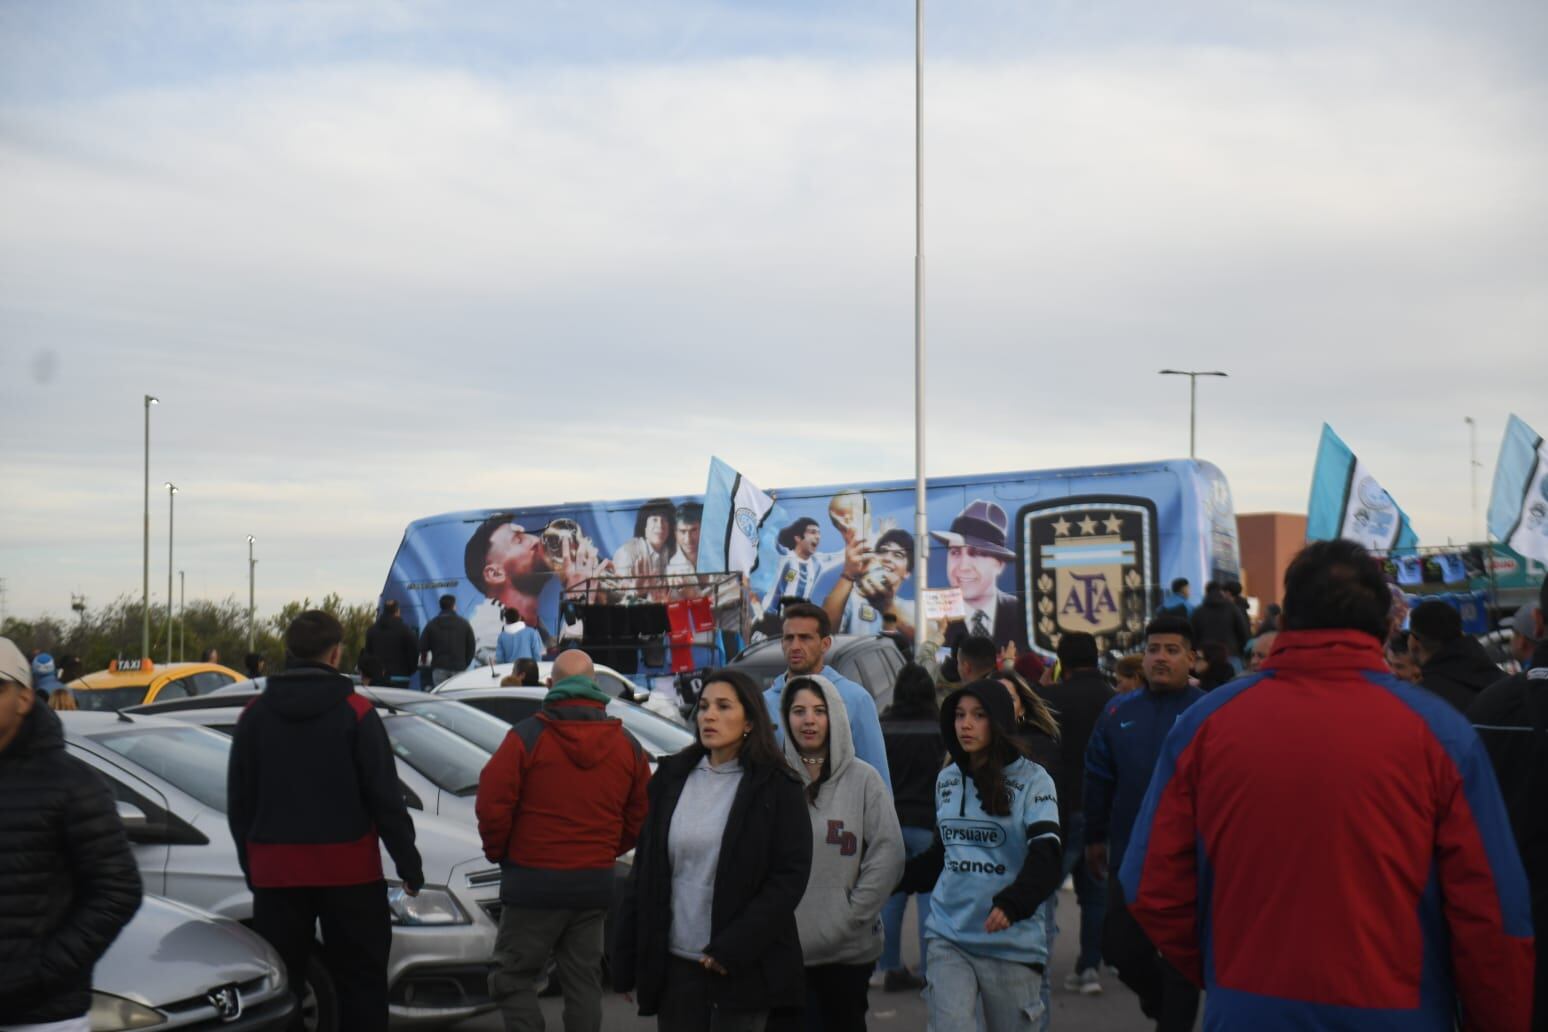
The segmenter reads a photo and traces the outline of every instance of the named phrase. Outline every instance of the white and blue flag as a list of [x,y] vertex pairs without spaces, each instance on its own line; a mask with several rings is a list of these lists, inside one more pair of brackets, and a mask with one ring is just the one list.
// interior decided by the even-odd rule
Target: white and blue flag
[[1413,549],[1418,543],[1407,516],[1359,459],[1328,425],[1324,424],[1315,464],[1308,508],[1307,541],[1342,539],[1354,541],[1373,551],[1386,552]]
[[774,499],[718,457],[712,457],[702,516],[700,549],[697,566],[699,572],[741,572],[749,575],[749,588],[761,597],[767,597],[779,559],[775,528],[789,521]]
[[1548,443],[1518,416],[1512,414],[1509,418],[1494,477],[1488,514],[1488,528],[1492,538],[1506,545],[1521,555],[1548,564]]

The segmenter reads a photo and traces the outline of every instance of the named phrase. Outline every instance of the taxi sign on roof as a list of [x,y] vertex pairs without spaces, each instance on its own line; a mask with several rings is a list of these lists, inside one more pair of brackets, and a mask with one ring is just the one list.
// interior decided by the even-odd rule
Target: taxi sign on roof
[[134,672],[143,672],[148,673],[153,672],[155,668],[151,659],[117,659],[110,661],[108,670],[113,673]]

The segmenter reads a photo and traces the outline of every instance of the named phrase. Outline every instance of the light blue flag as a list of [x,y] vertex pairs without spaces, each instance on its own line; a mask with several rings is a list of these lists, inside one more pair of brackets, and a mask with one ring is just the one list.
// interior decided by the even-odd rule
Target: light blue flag
[[779,559],[776,528],[790,522],[774,499],[719,458],[712,456],[701,521],[701,544],[696,568],[698,572],[740,572],[748,574],[750,591],[766,599]]
[[1509,418],[1494,477],[1488,514],[1488,528],[1492,538],[1507,545],[1519,554],[1548,564],[1548,444],[1527,424],[1513,413]]
[[1308,508],[1307,541],[1342,539],[1356,541],[1372,551],[1386,552],[1410,550],[1418,545],[1407,516],[1358,458],[1328,425],[1324,424],[1315,464]]

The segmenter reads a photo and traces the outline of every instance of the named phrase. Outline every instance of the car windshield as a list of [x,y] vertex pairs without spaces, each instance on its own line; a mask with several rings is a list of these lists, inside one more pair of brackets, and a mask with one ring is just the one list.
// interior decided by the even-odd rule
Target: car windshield
[[210,808],[224,813],[227,807],[226,792],[230,739],[213,731],[191,727],[142,727],[94,736],[93,741],[149,771]]
[[490,754],[497,750],[511,728],[507,723],[491,715],[459,702],[428,699],[426,701],[403,704],[399,708],[437,724],[470,741]]
[[78,688],[72,690],[78,709],[111,712],[127,707],[143,703],[148,689],[145,685],[127,687],[100,689]]
[[416,715],[400,714],[384,715],[383,722],[396,757],[416,770],[439,788],[457,795],[471,795],[477,788],[479,777],[491,754],[461,736]]

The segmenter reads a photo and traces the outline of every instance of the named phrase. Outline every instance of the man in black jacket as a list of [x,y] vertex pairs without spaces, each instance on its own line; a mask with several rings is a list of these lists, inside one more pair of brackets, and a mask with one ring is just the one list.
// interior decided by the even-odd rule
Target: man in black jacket
[[387,965],[392,932],[379,847],[385,844],[408,895],[417,895],[424,879],[412,823],[400,792],[393,752],[373,704],[354,692],[350,678],[340,673],[343,629],[333,616],[317,610],[301,613],[286,630],[287,671],[270,677],[265,691],[243,711],[233,735],[228,782],[228,822],[254,902],[253,925],[284,958],[293,989],[301,995],[319,921],[324,943],[323,960],[336,986],[340,1027],[352,1030],[386,1030],[388,1011]]
[[380,617],[366,632],[363,654],[374,656],[380,660],[392,685],[406,688],[417,668],[418,658],[417,638],[401,616],[398,600],[390,599],[384,603]]
[[1084,859],[1084,832],[1083,773],[1086,748],[1098,718],[1115,692],[1098,669],[1098,649],[1095,637],[1082,631],[1062,634],[1057,649],[1062,675],[1061,680],[1035,689],[1055,712],[1060,731],[1061,770],[1067,773],[1059,785],[1061,808],[1070,815],[1063,834],[1064,874],[1072,877],[1081,914],[1080,948],[1074,973],[1065,979],[1065,989],[1089,995],[1100,993],[1101,933],[1106,911],[1106,884],[1091,875]]
[[1503,672],[1492,662],[1480,642],[1463,632],[1460,614],[1455,608],[1437,599],[1419,604],[1410,614],[1409,651],[1420,666],[1420,685],[1443,698],[1462,713],[1466,713],[1480,692],[1503,676]]
[[[1548,639],[1545,635],[1545,615],[1548,611],[1548,579],[1540,589],[1540,602],[1533,621],[1533,636],[1538,642],[1527,671],[1499,680],[1480,693],[1467,712],[1491,759],[1530,886],[1534,927],[1541,931],[1548,926],[1548,806],[1544,802],[1548,797]],[[1533,1030],[1548,1030],[1548,949],[1539,948],[1536,955]]]
[[1204,600],[1190,617],[1195,649],[1200,652],[1210,643],[1219,643],[1225,646],[1233,666],[1240,671],[1247,642],[1251,636],[1249,623],[1242,609],[1235,604],[1223,585],[1213,581],[1206,584]]
[[[434,685],[438,685],[452,675],[467,669],[473,660],[476,649],[476,639],[471,624],[456,612],[456,599],[454,595],[447,594],[440,597],[438,615],[427,623],[421,634],[419,648],[426,658],[422,665],[431,667]],[[432,687],[421,685],[427,690]]]
[[33,692],[30,666],[14,642],[0,637],[0,845],[0,1027],[43,1025],[86,1032],[94,965],[138,909],[142,894],[141,880],[109,787],[85,763],[66,754],[61,719]]

